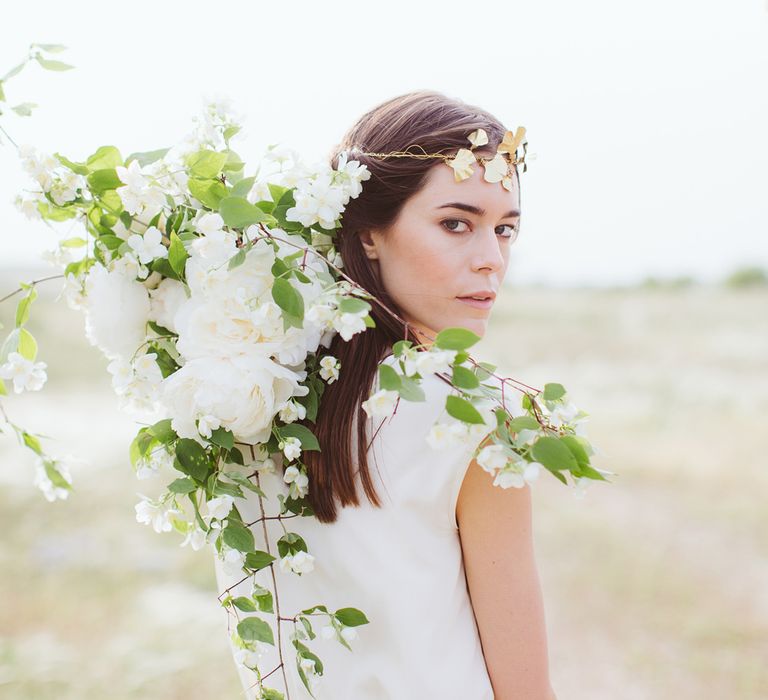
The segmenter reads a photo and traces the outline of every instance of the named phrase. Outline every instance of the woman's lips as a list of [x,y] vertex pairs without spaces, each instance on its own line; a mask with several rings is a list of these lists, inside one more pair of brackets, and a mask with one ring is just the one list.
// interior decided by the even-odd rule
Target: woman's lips
[[493,304],[493,300],[489,299],[482,300],[476,299],[469,297],[455,297],[465,303],[476,308],[485,309],[490,309]]

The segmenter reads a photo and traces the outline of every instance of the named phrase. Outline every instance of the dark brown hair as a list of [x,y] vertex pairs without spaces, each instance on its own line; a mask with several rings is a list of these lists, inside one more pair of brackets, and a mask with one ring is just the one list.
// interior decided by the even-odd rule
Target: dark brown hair
[[[356,474],[358,470],[365,495],[374,506],[381,506],[367,463],[366,424],[367,416],[360,405],[369,395],[380,362],[397,340],[415,339],[409,330],[374,303],[371,315],[377,325],[344,341],[338,334],[331,342],[329,353],[338,358],[341,366],[338,380],[326,386],[315,424],[309,426],[318,438],[322,452],[308,451],[303,454],[309,478],[308,500],[321,523],[336,521],[338,506],[359,505]],[[451,154],[468,145],[467,137],[475,129],[482,128],[488,133],[489,145],[475,152],[495,151],[506,130],[500,121],[486,111],[433,91],[416,91],[383,102],[362,116],[330,154],[331,166],[336,167],[340,152],[356,147],[362,151],[378,153],[411,149],[416,152]],[[371,173],[370,179],[363,182],[361,194],[346,205],[336,244],[348,276],[401,317],[402,313],[384,288],[378,274],[365,254],[358,233],[371,228],[385,229],[393,224],[406,200],[421,189],[431,168],[444,162],[438,159],[375,158],[353,154],[348,157],[364,164]],[[353,429],[356,436],[357,454],[353,455]]]

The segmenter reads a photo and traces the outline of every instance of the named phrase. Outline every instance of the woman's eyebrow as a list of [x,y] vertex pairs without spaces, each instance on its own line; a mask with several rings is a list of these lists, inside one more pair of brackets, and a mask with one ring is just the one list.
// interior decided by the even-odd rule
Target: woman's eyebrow
[[[450,202],[436,207],[437,209],[444,208],[454,208],[466,211],[474,214],[478,216],[483,216],[486,212],[483,208],[468,204],[459,202]],[[501,218],[514,217],[520,217],[520,212],[513,209],[504,214]]]

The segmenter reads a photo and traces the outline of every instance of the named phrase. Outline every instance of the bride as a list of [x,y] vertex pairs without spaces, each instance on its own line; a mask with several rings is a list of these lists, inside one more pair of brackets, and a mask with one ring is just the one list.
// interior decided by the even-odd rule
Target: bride
[[[342,700],[416,699],[554,700],[549,675],[544,611],[532,540],[530,487],[499,488],[472,456],[480,439],[460,450],[435,450],[426,437],[443,410],[452,386],[436,373],[424,372],[425,402],[399,401],[392,415],[383,419],[370,415],[362,404],[376,386],[379,364],[393,362],[392,345],[403,338],[428,346],[437,333],[447,327],[464,327],[483,337],[495,298],[499,294],[520,223],[520,194],[517,167],[502,182],[488,182],[479,164],[462,176],[443,159],[408,157],[401,152],[454,155],[474,135],[474,155],[492,157],[508,130],[488,112],[435,92],[420,91],[389,99],[361,117],[329,157],[335,168],[343,151],[369,168],[371,177],[344,211],[338,246],[346,273],[399,316],[403,324],[373,305],[376,326],[345,341],[336,335],[327,353],[341,361],[338,379],[327,386],[313,429],[323,451],[304,454],[309,476],[309,498],[316,516],[296,518],[290,525],[307,543],[312,554],[293,559],[293,568],[273,566],[258,571],[255,584],[274,591],[274,610],[279,631],[276,647],[265,645],[258,659],[259,669],[275,669],[265,683],[294,699],[309,697],[293,662],[289,639],[297,623],[295,614],[322,601],[332,610],[350,604],[363,611],[369,624],[315,628],[323,666],[302,660],[315,697]],[[233,595],[253,596],[254,581],[216,561],[218,585]],[[268,496],[289,492],[281,464],[264,458],[259,483]],[[258,697],[258,676],[250,669],[257,661],[232,643],[247,698]],[[251,526],[258,547],[278,539],[285,532],[281,519],[269,518]],[[251,491],[240,509],[245,523],[259,520],[259,497]]]

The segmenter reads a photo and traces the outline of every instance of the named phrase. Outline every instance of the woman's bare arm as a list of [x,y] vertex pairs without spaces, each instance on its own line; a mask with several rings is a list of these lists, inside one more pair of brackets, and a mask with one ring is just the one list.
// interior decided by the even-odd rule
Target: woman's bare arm
[[458,496],[456,512],[469,591],[479,631],[487,667],[496,700],[555,700],[549,677],[545,618],[540,584],[533,548],[530,487],[503,489],[492,484],[493,478],[473,460],[468,469]]

